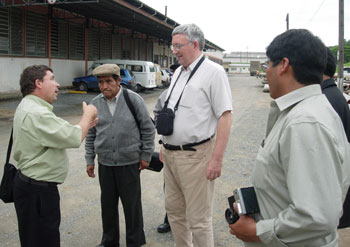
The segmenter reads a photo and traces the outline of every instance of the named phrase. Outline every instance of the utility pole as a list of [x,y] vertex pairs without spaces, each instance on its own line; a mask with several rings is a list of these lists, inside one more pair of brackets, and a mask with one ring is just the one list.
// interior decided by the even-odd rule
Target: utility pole
[[165,17],[167,17],[167,6],[165,6]]
[[248,45],[247,47],[247,63],[249,63],[249,59],[248,50]]
[[343,76],[344,66],[344,0],[339,0],[339,35],[338,54],[338,88],[339,88],[342,93],[343,91],[343,80],[344,80]]
[[289,13],[287,13],[286,20],[286,27],[288,31],[289,29]]

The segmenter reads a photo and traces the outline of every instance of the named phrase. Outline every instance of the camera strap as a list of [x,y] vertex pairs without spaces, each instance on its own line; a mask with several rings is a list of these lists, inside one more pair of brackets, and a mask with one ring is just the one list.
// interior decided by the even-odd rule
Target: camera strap
[[[199,67],[205,59],[205,57],[203,54],[202,57],[196,65],[192,71],[185,85],[177,102],[174,108],[174,114],[178,107],[179,103],[181,99],[183,93],[189,81],[195,73]],[[181,76],[182,70],[184,68],[182,68],[180,73],[176,80],[168,97],[164,104],[164,108],[166,108],[170,99],[172,93],[180,76]]]

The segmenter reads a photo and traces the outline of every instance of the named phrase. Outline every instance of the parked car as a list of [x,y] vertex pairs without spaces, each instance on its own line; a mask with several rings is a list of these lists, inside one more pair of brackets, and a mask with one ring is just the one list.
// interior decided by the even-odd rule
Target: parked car
[[99,65],[108,63],[111,64],[116,64],[122,69],[127,69],[130,71],[132,71],[136,78],[136,92],[138,92],[142,91],[146,89],[152,89],[156,87],[155,81],[156,79],[155,67],[153,63],[148,61],[131,60],[115,59],[107,59],[105,60],[96,60],[89,69],[90,74],[93,69]]
[[344,92],[343,95],[347,102],[349,106],[350,109],[350,95]]
[[170,85],[170,74],[169,76],[168,72],[164,69],[161,70],[162,76],[162,83],[164,87],[166,87]]
[[162,77],[161,68],[159,64],[154,64],[155,67],[156,77],[155,83],[157,87],[162,87]]
[[[86,91],[94,89],[99,89],[97,77],[93,76],[94,75],[88,75],[90,76],[86,76],[74,78],[74,80],[72,83],[74,87],[75,88],[81,91]],[[135,75],[130,71],[126,69],[122,69],[120,70],[121,80],[121,86],[125,87],[134,91],[136,90],[136,82]]]
[[344,79],[345,80],[349,81],[350,79],[350,67],[344,67],[343,75]]
[[269,85],[270,84],[264,84],[263,88],[263,92],[270,92]]
[[168,73],[170,77],[170,83],[173,75],[173,71],[170,69],[165,69]]
[[125,87],[134,91],[138,90],[137,89],[136,78],[133,72],[127,69],[122,69],[120,70],[121,80],[121,85]]

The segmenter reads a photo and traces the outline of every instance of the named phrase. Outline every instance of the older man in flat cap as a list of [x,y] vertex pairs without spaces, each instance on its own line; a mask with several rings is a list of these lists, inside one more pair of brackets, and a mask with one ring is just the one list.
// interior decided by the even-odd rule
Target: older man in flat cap
[[[146,244],[143,226],[143,222],[141,198],[140,175],[140,170],[147,168],[151,159],[154,148],[154,140],[155,130],[148,111],[142,98],[137,94],[129,90],[121,88],[120,83],[120,70],[118,66],[114,64],[104,64],[94,69],[93,75],[97,77],[101,94],[92,99],[91,104],[95,105],[98,110],[99,123],[89,131],[86,138],[86,153],[85,157],[87,165],[87,173],[89,177],[94,178],[94,161],[97,153],[98,159],[98,172],[101,191],[101,200],[103,233],[102,240],[99,246],[115,247],[119,246],[119,224],[118,203],[119,197],[123,205],[126,225],[126,242],[128,247],[136,247]],[[127,90],[126,92],[135,111],[137,120],[134,117],[128,106],[122,90]]]

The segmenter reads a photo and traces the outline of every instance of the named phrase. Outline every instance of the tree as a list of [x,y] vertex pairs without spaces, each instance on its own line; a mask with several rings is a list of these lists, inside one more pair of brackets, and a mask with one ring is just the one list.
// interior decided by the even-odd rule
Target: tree
[[[349,40],[345,40],[344,38],[344,63],[346,63],[350,62],[350,38]],[[337,46],[333,46],[329,47],[331,51],[332,51],[336,58],[337,58],[338,48],[338,44]]]

